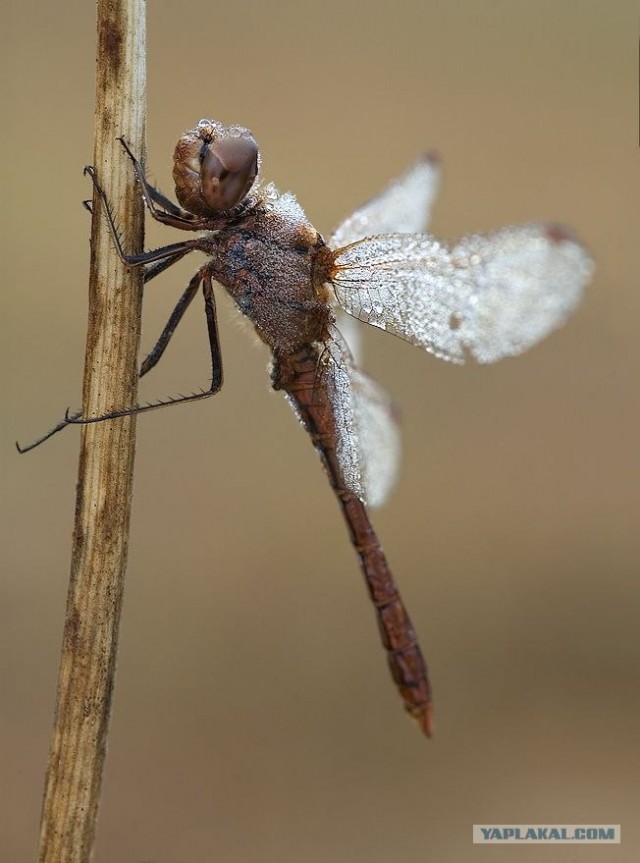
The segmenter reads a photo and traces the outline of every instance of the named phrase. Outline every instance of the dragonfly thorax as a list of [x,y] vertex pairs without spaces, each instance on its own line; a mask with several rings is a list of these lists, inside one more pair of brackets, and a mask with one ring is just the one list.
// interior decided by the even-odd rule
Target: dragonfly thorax
[[303,345],[324,340],[328,326],[335,320],[329,302],[329,291],[324,285],[324,267],[315,264],[328,251],[321,236],[309,222],[292,195],[277,195],[272,188],[268,198],[259,197],[258,202],[231,226],[211,235],[212,275],[232,296],[241,312],[251,320],[259,336],[275,353],[284,354],[295,351]]

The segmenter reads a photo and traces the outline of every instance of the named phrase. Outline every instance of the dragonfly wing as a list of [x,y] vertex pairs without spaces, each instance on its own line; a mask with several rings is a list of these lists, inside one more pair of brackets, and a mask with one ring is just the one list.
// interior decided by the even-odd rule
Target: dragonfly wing
[[342,487],[357,496],[370,506],[378,506],[386,499],[394,482],[399,462],[400,444],[396,412],[390,398],[375,381],[356,367],[346,343],[337,329],[333,326],[330,339],[323,346],[318,365],[316,383],[318,398],[326,398],[331,407],[335,434],[335,449]]
[[363,486],[366,492],[366,501],[369,507],[378,507],[385,503],[395,485],[399,472],[401,457],[401,439],[397,407],[391,398],[373,378],[356,368],[352,372],[352,383],[356,408],[360,429],[358,442],[361,471]]
[[[439,166],[437,158],[432,154],[425,154],[400,176],[340,224],[329,240],[329,247],[338,248],[375,234],[414,233],[426,230],[439,183]],[[360,405],[359,411],[362,427],[361,442],[365,455],[362,459],[369,506],[380,506],[390,493],[399,469],[401,446],[399,428],[391,398],[371,379],[357,369],[352,380],[356,398]],[[337,324],[357,364],[361,362],[361,333],[350,317],[338,309]]]
[[439,172],[438,161],[434,155],[426,154],[397,179],[391,183],[379,194],[361,207],[339,225],[329,241],[330,248],[340,248],[368,236],[393,233],[417,233],[426,231],[432,205],[438,188]]
[[327,341],[320,357],[318,371],[319,383],[327,395],[333,411],[335,434],[335,450],[344,489],[353,493],[366,503],[367,491],[360,456],[359,440],[361,432],[357,399],[353,385],[353,363],[348,347],[336,329],[332,328],[331,339]]
[[[343,247],[367,236],[396,233],[416,233],[426,231],[433,203],[438,190],[440,169],[437,157],[427,152],[399,177],[340,224],[328,242],[331,248]],[[338,310],[337,315],[338,328],[347,342],[357,364],[361,363],[361,331],[349,316]]]
[[335,309],[336,321],[336,325],[343,339],[346,343],[356,366],[361,366],[363,359],[362,339],[363,327],[354,317],[344,312],[338,305]]
[[478,362],[487,363],[521,353],[563,323],[578,302],[594,267],[584,248],[564,230],[556,226],[532,225],[503,229],[493,234],[468,236],[451,248],[424,234],[372,236],[334,252],[335,269],[332,278],[337,299],[344,310],[360,320],[393,333],[443,359],[462,364],[467,350]]

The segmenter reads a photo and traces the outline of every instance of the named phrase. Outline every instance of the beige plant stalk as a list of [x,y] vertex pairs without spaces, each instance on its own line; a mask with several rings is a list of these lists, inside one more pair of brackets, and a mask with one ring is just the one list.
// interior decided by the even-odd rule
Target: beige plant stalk
[[[39,863],[88,863],[93,847],[115,675],[118,634],[128,543],[135,442],[135,417],[126,417],[82,426],[72,558],[55,715],[43,805],[39,851]],[[136,153],[143,155],[146,101],[146,39],[145,0],[97,0],[97,62],[94,165],[99,180],[113,206],[126,250],[141,251],[143,239],[143,209],[129,162],[116,138],[123,135]],[[136,403],[142,281],[141,270],[127,270],[117,256],[98,201],[94,195],[92,223],[88,326],[83,391],[83,416],[91,417]]]

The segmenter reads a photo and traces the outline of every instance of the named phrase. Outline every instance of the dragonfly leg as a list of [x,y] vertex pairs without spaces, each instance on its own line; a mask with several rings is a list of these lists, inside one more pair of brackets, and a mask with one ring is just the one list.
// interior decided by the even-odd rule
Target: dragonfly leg
[[[158,261],[153,265],[148,266],[144,273],[144,284],[150,281],[187,254],[192,249],[190,249],[170,255],[165,258]],[[83,207],[92,215],[92,199],[82,200]]]
[[15,445],[17,450],[21,455],[36,448],[57,433],[69,425],[71,420],[81,416],[81,412],[77,412],[70,415],[69,419],[66,418],[60,422],[46,433],[31,443],[25,446],[21,446],[16,440]]
[[181,319],[196,293],[198,287],[202,282],[211,358],[211,383],[208,388],[186,395],[181,395],[144,404],[137,404],[127,408],[115,410],[93,417],[85,417],[67,412],[65,416],[65,424],[87,424],[142,413],[171,405],[196,401],[212,396],[220,390],[223,382],[222,360],[218,336],[216,310],[211,277],[206,264],[193,277],[177,304],[158,341],[143,363],[140,372],[140,377],[152,369],[160,359]]
[[218,334],[216,309],[211,274],[208,269],[203,269],[203,292],[210,350],[212,379],[211,388],[213,394],[221,389],[223,382],[223,372],[222,359]]
[[[199,230],[201,226],[201,219],[181,208],[175,204],[147,181],[143,166],[130,149],[124,137],[118,138],[132,163],[135,174],[140,184],[144,201],[152,217],[161,223],[185,230]],[[164,208],[164,211],[157,208],[156,204]]]
[[190,246],[188,249],[179,251],[173,254],[159,260],[145,269],[143,280],[145,284],[153,279],[181,259],[192,250]]
[[200,241],[192,240],[175,243],[153,250],[139,254],[127,254],[124,250],[118,233],[113,214],[105,193],[97,178],[94,166],[86,166],[84,170],[91,179],[95,190],[104,207],[109,229],[119,256],[124,263],[129,266],[140,266],[170,257],[174,259],[171,263],[183,256],[181,253],[185,254],[200,247]]
[[[193,299],[202,280],[201,272],[198,272],[190,281],[187,287],[178,301],[155,345],[144,360],[141,366],[139,376],[142,377],[148,373],[158,362],[162,356],[175,330]],[[165,262],[158,262],[161,264]]]
[[190,280],[189,284],[178,301],[169,319],[155,345],[142,363],[139,376],[144,376],[156,365],[162,356],[174,332],[194,297],[200,282],[202,283],[211,360],[211,381],[210,394],[214,394],[221,388],[223,380],[222,361],[217,324],[217,318],[212,279],[208,269],[203,268]]
[[211,275],[206,264],[193,276],[174,309],[164,329],[154,347],[142,364],[139,375],[141,377],[149,372],[160,360],[174,332],[195,295],[202,282],[211,361],[211,383],[208,388],[186,395],[182,395],[145,404],[137,404],[132,407],[113,411],[94,417],[82,417],[81,412],[71,412],[67,409],[64,419],[45,434],[29,445],[23,447],[16,441],[16,448],[21,454],[35,448],[69,425],[92,423],[145,412],[166,406],[195,401],[210,397],[221,389],[223,381],[223,373],[222,358],[218,334],[216,309]]

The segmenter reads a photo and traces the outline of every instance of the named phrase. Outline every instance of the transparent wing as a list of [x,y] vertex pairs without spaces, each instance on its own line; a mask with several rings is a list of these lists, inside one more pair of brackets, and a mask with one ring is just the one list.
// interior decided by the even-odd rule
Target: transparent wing
[[353,369],[352,374],[352,383],[355,400],[356,413],[359,419],[360,432],[359,439],[359,455],[366,503],[371,507],[378,507],[385,503],[396,483],[399,473],[401,458],[401,438],[397,407],[385,390],[371,377],[358,369]]
[[335,310],[337,327],[348,347],[355,364],[359,367],[363,363],[362,336],[363,328],[360,322],[336,306]]
[[393,333],[441,358],[458,363],[464,362],[466,349],[481,363],[494,362],[506,356],[520,354],[561,324],[577,304],[593,270],[593,264],[583,247],[564,230],[556,226],[531,225],[503,229],[493,234],[469,236],[451,248],[424,234],[372,236],[334,252],[335,270],[332,277],[337,299],[344,310],[360,320]]
[[437,192],[439,177],[439,167],[436,157],[432,154],[426,154],[402,175],[390,184],[379,194],[357,210],[339,225],[329,241],[329,246],[336,249],[368,236],[395,233],[418,233],[426,230],[433,201]]
[[356,367],[346,344],[337,329],[332,328],[332,339],[325,344],[318,371],[318,383],[325,390],[333,407],[336,439],[336,453],[340,468],[343,485],[370,506],[380,506],[389,494],[396,478],[400,456],[400,442],[396,412],[390,398],[375,381]]
[[[395,233],[418,233],[426,230],[439,182],[439,164],[434,154],[426,154],[403,174],[339,225],[329,241],[330,248],[342,247],[368,236]],[[338,326],[357,363],[361,363],[361,332],[348,316],[338,310],[337,317]]]

